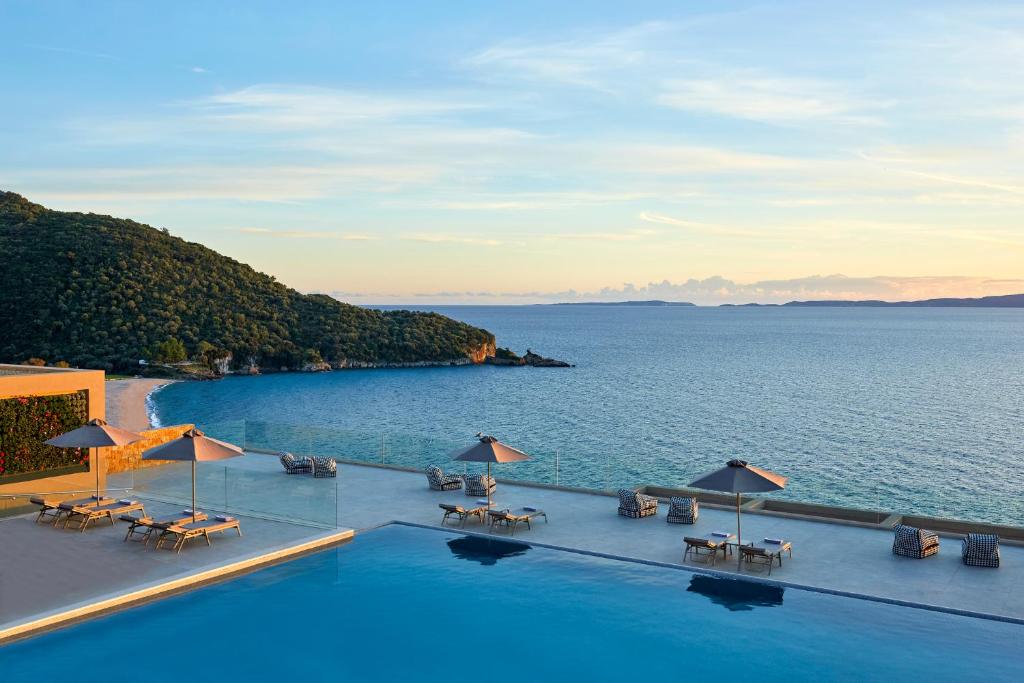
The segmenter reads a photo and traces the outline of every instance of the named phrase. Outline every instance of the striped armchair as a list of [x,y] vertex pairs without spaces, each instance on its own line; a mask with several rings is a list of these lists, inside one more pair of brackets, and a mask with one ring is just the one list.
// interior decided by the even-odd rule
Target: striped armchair
[[465,484],[465,492],[467,496],[486,496],[494,493],[496,487],[496,483],[493,477],[488,478],[488,475],[463,475],[463,479]]
[[425,470],[429,486],[433,490],[443,491],[444,490],[454,490],[462,487],[462,476],[454,474],[445,474],[439,467],[431,466]]
[[337,464],[335,459],[331,457],[316,456],[312,458],[312,473],[315,478],[337,477]]
[[657,514],[658,498],[641,494],[631,489],[622,488],[618,490],[619,501],[618,514],[624,516],[635,518],[639,518]]
[[962,540],[962,560],[965,565],[998,568],[1000,564],[999,539],[997,535],[992,534],[970,533]]
[[282,466],[287,474],[312,473],[313,469],[312,459],[304,457],[300,459],[296,458],[293,454],[286,452],[280,455],[280,461]]
[[694,524],[697,520],[699,516],[699,506],[696,497],[688,497],[674,496],[670,498],[670,508],[668,512],[667,519],[667,523]]
[[894,540],[892,550],[894,554],[911,558],[922,559],[938,553],[939,549],[939,538],[936,533],[897,523],[893,528],[894,532]]

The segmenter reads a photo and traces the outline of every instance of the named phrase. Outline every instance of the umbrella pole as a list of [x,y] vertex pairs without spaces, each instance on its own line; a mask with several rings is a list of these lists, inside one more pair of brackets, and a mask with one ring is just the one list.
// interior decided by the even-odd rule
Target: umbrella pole
[[192,520],[194,524],[196,521],[196,504],[195,500],[196,480],[196,462],[194,459],[192,463]]
[[99,452],[101,450],[97,447],[93,449],[92,461],[91,464],[94,470],[95,478],[95,500],[99,502],[100,496],[99,471],[100,462],[99,461]]
[[739,547],[742,545],[741,528],[741,521],[740,512],[741,502],[740,493],[737,491],[736,496],[737,529],[737,553],[738,561],[737,568],[740,572],[742,565],[742,553]]
[[487,464],[487,479],[485,483],[486,488],[487,492],[487,496],[488,510],[490,510],[492,503],[491,499],[490,478],[490,461]]

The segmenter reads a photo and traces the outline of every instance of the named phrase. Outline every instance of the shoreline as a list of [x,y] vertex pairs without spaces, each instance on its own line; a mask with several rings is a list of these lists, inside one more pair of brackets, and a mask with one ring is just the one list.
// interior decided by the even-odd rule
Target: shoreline
[[105,412],[107,421],[116,426],[132,431],[139,432],[161,427],[152,398],[157,391],[178,380],[167,379],[131,378],[133,379],[107,380],[105,384],[106,399]]

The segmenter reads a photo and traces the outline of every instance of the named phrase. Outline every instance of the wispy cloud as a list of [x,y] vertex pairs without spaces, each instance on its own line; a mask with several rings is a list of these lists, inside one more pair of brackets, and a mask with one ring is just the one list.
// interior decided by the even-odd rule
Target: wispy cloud
[[276,129],[296,129],[325,128],[345,123],[422,117],[484,108],[484,104],[454,93],[441,96],[435,93],[405,93],[400,96],[331,88],[277,84],[266,84],[212,95],[185,104],[201,117],[210,120]]
[[677,109],[721,115],[771,123],[796,123],[819,119],[861,124],[880,125],[882,119],[864,112],[879,109],[885,103],[874,103],[854,97],[836,84],[815,79],[770,76],[761,74],[736,75],[725,73],[715,78],[665,80],[661,85],[662,91],[655,99],[659,104]]
[[367,241],[376,239],[376,237],[368,235],[314,231],[283,230],[260,227],[242,227],[236,229],[239,233],[265,236],[283,239],[308,239],[354,241]]
[[415,233],[401,235],[400,239],[404,241],[416,242],[434,244],[462,244],[476,246],[486,246],[490,247],[499,246],[504,243],[500,240],[492,238],[473,236],[465,236],[446,234]]
[[422,303],[469,303],[499,300],[510,303],[595,302],[656,299],[672,301],[686,301],[703,305],[754,303],[783,303],[794,300],[876,300],[895,301],[947,297],[973,297],[1024,292],[1024,279],[999,279],[965,276],[931,276],[925,277],[895,276],[852,277],[839,274],[746,282],[740,282],[720,276],[674,282],[666,280],[639,285],[630,283],[587,291],[571,289],[556,291],[454,291],[418,292],[412,295],[383,292],[334,292],[335,296],[346,300],[364,303],[409,303],[415,299]]

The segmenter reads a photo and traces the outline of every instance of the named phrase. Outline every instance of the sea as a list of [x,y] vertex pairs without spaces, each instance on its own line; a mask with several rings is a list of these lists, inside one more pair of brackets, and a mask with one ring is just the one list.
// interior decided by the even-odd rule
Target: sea
[[171,384],[150,397],[154,419],[163,424],[194,422],[216,435],[260,445],[421,467],[431,463],[451,468],[447,453],[485,432],[534,456],[533,462],[498,466],[497,476],[609,489],[647,484],[680,487],[735,457],[790,477],[786,490],[771,495],[792,500],[1019,525],[1024,524],[1024,309],[729,307],[538,305],[414,307],[438,312],[492,331],[501,345],[523,354],[527,349],[576,364],[572,369],[482,366],[270,374]]

